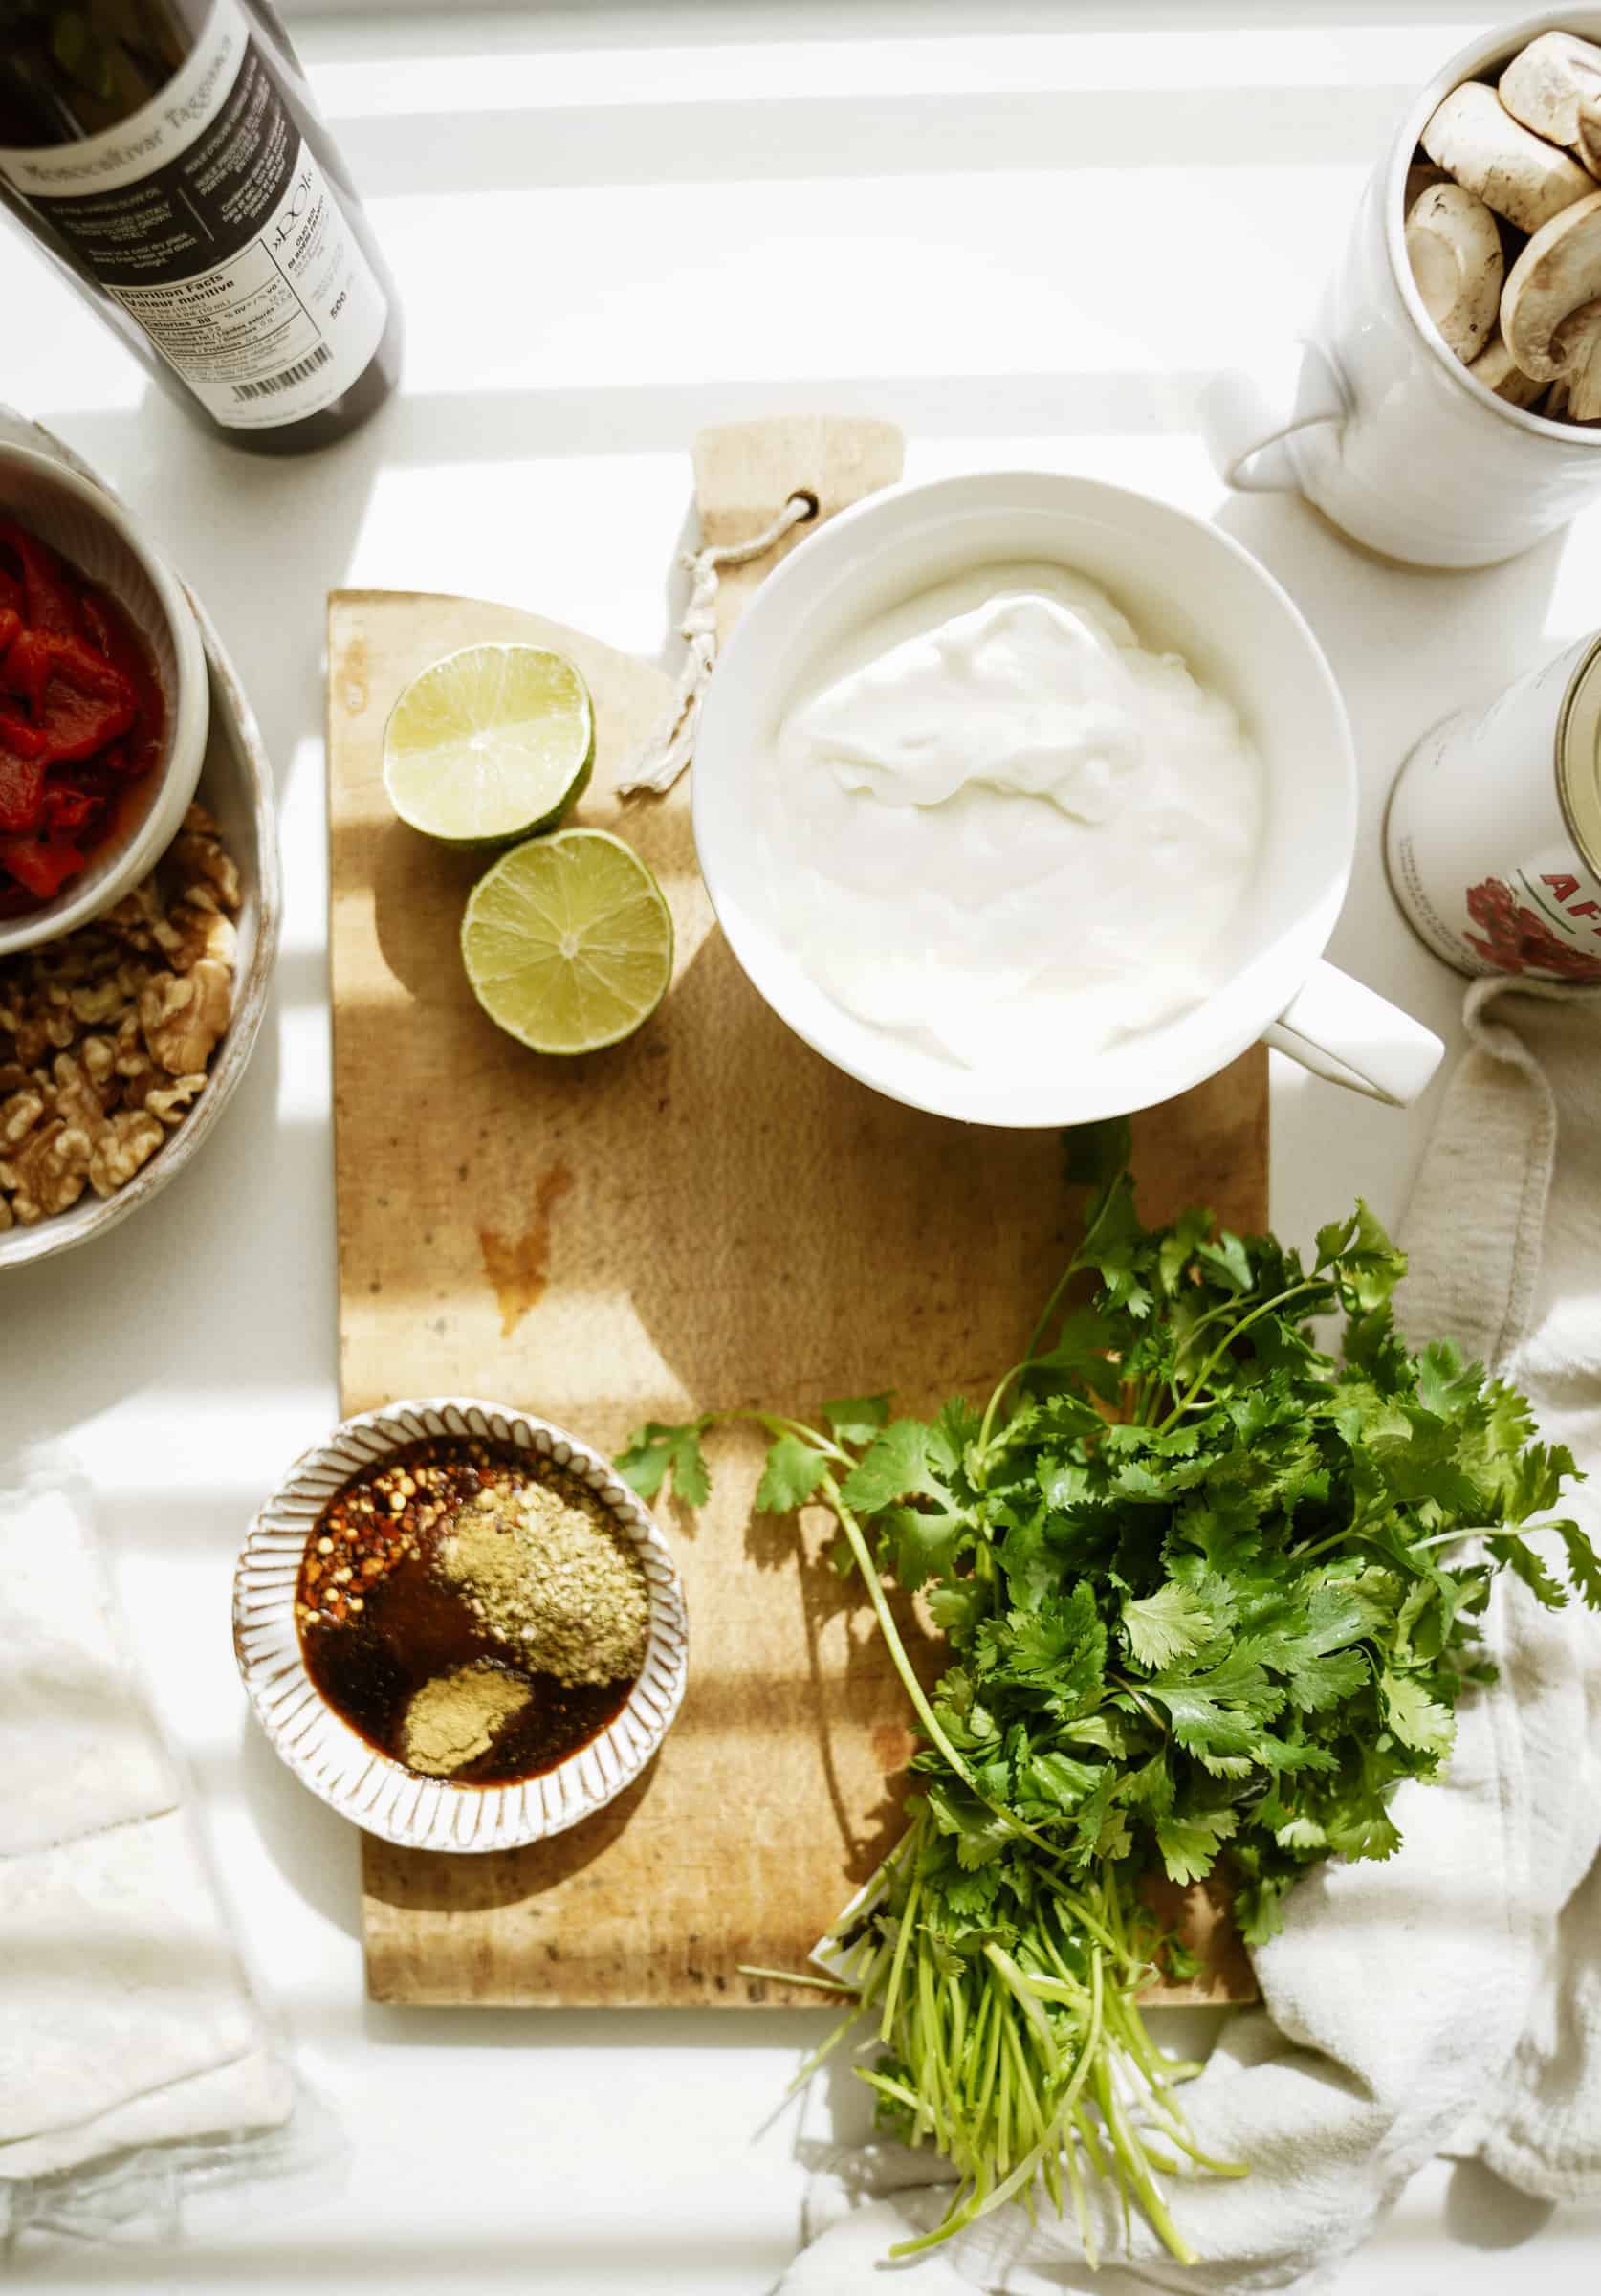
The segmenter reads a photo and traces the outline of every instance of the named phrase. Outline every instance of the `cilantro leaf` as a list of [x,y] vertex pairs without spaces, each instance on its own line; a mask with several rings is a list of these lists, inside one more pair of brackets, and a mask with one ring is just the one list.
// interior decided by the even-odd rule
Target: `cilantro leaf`
[[1487,1536],[1485,1545],[1496,1561],[1512,1570],[1546,1609],[1561,1608],[1566,1601],[1565,1589],[1552,1576],[1536,1551],[1519,1535]]
[[1153,1819],[1164,1817],[1171,1811],[1174,1799],[1175,1786],[1171,1766],[1163,1754],[1152,1755],[1139,1769],[1129,1772],[1124,1797],[1129,1804],[1150,1814]]
[[1126,1181],[1108,1193],[1079,1252],[1083,1261],[1101,1274],[1105,1305],[1139,1320],[1150,1314],[1154,1297],[1145,1279],[1147,1273],[1156,1274],[1156,1256],[1134,1210],[1131,1187]]
[[1064,1718],[1087,1710],[1102,1693],[1108,1633],[1099,1617],[1091,1589],[1081,1581],[1066,1595],[1055,1595],[1031,1610],[1014,1610],[982,1625],[976,1640],[976,1657],[987,1680],[999,1687],[1026,1690]]
[[1574,1521],[1564,1520],[1548,1526],[1560,1535],[1565,1550],[1568,1575],[1575,1588],[1588,1607],[1594,1610],[1601,1610],[1601,1567],[1590,1540]]
[[937,1827],[954,1840],[960,1866],[969,1870],[987,1865],[998,1858],[1017,1838],[1018,1828],[1002,1814],[990,1809],[970,1793],[938,1781],[928,1781],[924,1795]]
[[970,1578],[947,1580],[931,1588],[925,1598],[931,1618],[955,1648],[961,1648],[988,1607],[987,1592],[981,1582]]
[[1112,1320],[1091,1306],[1077,1307],[1062,1319],[1053,1342],[1031,1358],[1031,1375],[1051,1372],[1080,1380],[1092,1393],[1109,1401],[1115,1399],[1119,1385],[1117,1366],[1109,1359],[1116,1330]]
[[1170,1299],[1178,1292],[1200,1247],[1209,1242],[1213,1225],[1210,1213],[1196,1207],[1180,1214],[1160,1241],[1156,1257],[1158,1280],[1162,1291]]
[[1284,1706],[1284,1694],[1272,1684],[1250,1646],[1243,1642],[1215,1667],[1187,1676],[1170,1672],[1142,1684],[1141,1694],[1158,1701],[1168,1712],[1175,1737],[1207,1766],[1217,1757],[1245,1756],[1254,1752],[1264,1723],[1272,1721]]
[[1377,1309],[1386,1303],[1406,1271],[1406,1256],[1393,1246],[1385,1230],[1363,1200],[1358,1199],[1354,1212],[1345,1221],[1327,1225],[1317,1231],[1317,1269],[1328,1268],[1335,1276],[1348,1305],[1363,1312]]
[[1019,1771],[1021,1790],[1035,1800],[1064,1812],[1073,1810],[1095,1789],[1104,1766],[1076,1759],[1060,1751],[1050,1750],[1031,1755]]
[[1238,1819],[1232,1808],[1194,1811],[1158,1818],[1154,1829],[1167,1876],[1176,1884],[1187,1885],[1206,1878],[1216,1864],[1219,1847],[1237,1830]]
[[891,1510],[883,1519],[883,1526],[892,1542],[895,1576],[910,1592],[921,1588],[930,1578],[950,1577],[967,1540],[969,1526],[965,1515],[954,1509],[907,1506]]
[[1405,1746],[1437,1761],[1450,1753],[1455,1737],[1455,1721],[1450,1710],[1430,1697],[1423,1684],[1416,1677],[1385,1671],[1380,1678],[1380,1691],[1387,1722]]
[[1170,1580],[1149,1597],[1124,1600],[1121,1616],[1123,1635],[1133,1659],[1143,1667],[1158,1670],[1180,1657],[1195,1654],[1217,1631],[1214,1617],[1197,1595],[1185,1585]]
[[1450,1420],[1468,1413],[1479,1401],[1486,1379],[1481,1364],[1464,1365],[1459,1349],[1449,1338],[1428,1342],[1417,1361],[1417,1396],[1424,1409],[1435,1416]]
[[935,1490],[928,1470],[929,1428],[924,1423],[908,1418],[893,1422],[878,1435],[843,1484],[840,1496],[846,1507],[859,1513],[871,1515],[904,1498]]
[[1245,1247],[1239,1236],[1224,1230],[1214,1241],[1200,1243],[1196,1255],[1216,1282],[1219,1282],[1236,1294],[1247,1292],[1252,1288],[1253,1277]]
[[670,1468],[675,1495],[691,1509],[705,1505],[711,1495],[711,1485],[700,1439],[710,1423],[710,1414],[678,1425],[650,1422],[635,1432],[627,1447],[613,1461],[618,1472],[639,1496],[647,1500],[657,1495]]
[[869,1444],[887,1423],[891,1397],[889,1391],[878,1394],[835,1401],[822,1404],[822,1415],[830,1430],[840,1443],[857,1446]]
[[970,1475],[972,1450],[981,1428],[981,1416],[966,1399],[956,1398],[945,1403],[927,1431],[926,1458],[931,1468],[953,1484]]
[[804,1506],[813,1496],[828,1468],[825,1456],[794,1433],[783,1433],[769,1447],[765,1468],[756,1493],[755,1505],[762,1512],[786,1513]]

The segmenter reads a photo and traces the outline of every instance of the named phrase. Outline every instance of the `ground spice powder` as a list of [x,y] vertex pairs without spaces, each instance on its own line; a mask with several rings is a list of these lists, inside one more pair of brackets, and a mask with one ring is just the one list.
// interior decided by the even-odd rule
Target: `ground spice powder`
[[569,1688],[632,1679],[643,1667],[648,1634],[648,1588],[637,1555],[599,1499],[574,1480],[563,1479],[485,1489],[463,1510],[437,1548],[438,1566],[492,1631],[517,1651],[535,1670],[546,1672]]
[[408,1768],[425,1775],[449,1777],[488,1751],[498,1732],[530,1702],[531,1687],[488,1662],[479,1662],[432,1678],[411,1698],[404,1721],[404,1758]]

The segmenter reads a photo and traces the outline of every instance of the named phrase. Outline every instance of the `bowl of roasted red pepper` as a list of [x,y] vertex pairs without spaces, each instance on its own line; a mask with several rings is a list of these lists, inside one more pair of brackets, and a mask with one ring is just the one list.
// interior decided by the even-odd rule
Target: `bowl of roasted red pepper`
[[208,683],[200,634],[183,590],[117,504],[59,462],[25,448],[0,447],[0,955],[55,938],[102,914],[146,874],[178,831],[201,772],[208,723]]

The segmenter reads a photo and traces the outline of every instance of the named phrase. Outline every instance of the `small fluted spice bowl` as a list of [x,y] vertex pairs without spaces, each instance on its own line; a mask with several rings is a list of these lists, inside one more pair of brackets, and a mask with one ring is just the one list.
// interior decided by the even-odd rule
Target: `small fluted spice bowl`
[[[234,1646],[243,1681],[270,1744],[305,1785],[351,1821],[399,1845],[460,1853],[510,1849],[563,1832],[604,1807],[646,1770],[678,1712],[687,1678],[688,1630],[682,1587],[669,1552],[649,1512],[603,1456],[559,1426],[506,1406],[465,1399],[402,1401],[348,1419],[298,1459],[251,1526],[236,1570],[233,1598]],[[632,1546],[647,1580],[649,1613],[646,1658],[625,1704],[613,1722],[551,1768],[515,1783],[479,1786],[420,1776],[375,1749],[328,1705],[307,1671],[296,1622],[296,1593],[306,1542],[323,1508],[352,1477],[408,1445],[438,1438],[475,1439],[529,1452],[589,1486]]]

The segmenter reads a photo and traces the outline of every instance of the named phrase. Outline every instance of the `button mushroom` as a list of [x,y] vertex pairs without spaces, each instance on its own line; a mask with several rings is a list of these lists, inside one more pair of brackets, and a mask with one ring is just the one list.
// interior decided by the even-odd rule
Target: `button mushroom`
[[1526,376],[1545,382],[1564,381],[1568,386],[1568,413],[1581,423],[1601,416],[1601,190],[1558,214],[1532,236],[1507,279],[1502,300],[1502,332],[1515,364]]
[[1495,218],[1481,198],[1453,182],[1427,188],[1407,216],[1405,232],[1409,261],[1423,303],[1448,347],[1466,363],[1472,361],[1488,341],[1496,325],[1504,275],[1502,247]]
[[1580,417],[1573,411],[1568,385],[1566,380],[1560,380],[1550,386],[1544,401],[1532,408],[1546,419],[1556,422],[1582,423],[1587,427],[1594,427],[1601,417]]
[[1535,39],[1511,61],[1499,81],[1499,100],[1517,121],[1546,140],[1572,150],[1593,170],[1601,145],[1601,48],[1570,33],[1553,31]]
[[1527,408],[1540,397],[1545,386],[1539,380],[1525,375],[1519,369],[1498,329],[1476,358],[1470,362],[1469,370],[1484,386],[1512,405]]
[[1593,191],[1595,179],[1566,153],[1524,127],[1506,111],[1494,89],[1471,80],[1453,91],[1438,106],[1423,129],[1421,141],[1429,157],[1497,212],[1524,230],[1535,232],[1561,211]]
[[1403,198],[1403,213],[1408,216],[1422,194],[1434,186],[1451,181],[1445,170],[1430,163],[1415,163],[1407,169]]

